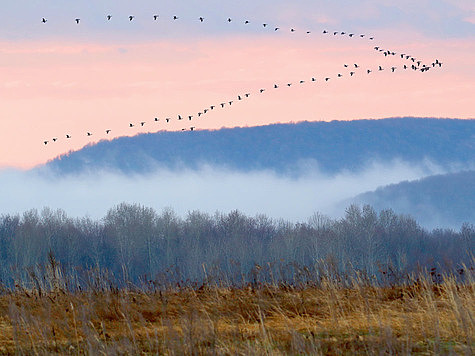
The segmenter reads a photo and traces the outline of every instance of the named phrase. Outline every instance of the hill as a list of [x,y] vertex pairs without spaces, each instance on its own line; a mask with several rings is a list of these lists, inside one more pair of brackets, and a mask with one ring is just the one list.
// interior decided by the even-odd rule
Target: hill
[[108,169],[117,170],[127,173],[144,173],[152,171],[158,166],[175,169],[182,167],[194,169],[204,164],[219,166],[242,171],[259,170],[270,170],[281,173],[294,173],[305,163],[317,164],[320,170],[325,173],[335,173],[343,170],[354,171],[360,170],[370,161],[386,162],[395,159],[418,163],[426,159],[445,168],[455,165],[472,165],[475,161],[475,120],[436,119],[424,118],[392,118],[392,119],[320,122],[305,122],[294,124],[276,124],[267,126],[225,129],[213,131],[173,132],[163,132],[118,138],[111,141],[102,141],[48,162],[46,166],[61,174],[79,172],[89,169]]
[[390,208],[399,213],[409,214],[413,216],[424,226],[437,227],[441,226],[459,228],[464,222],[475,223],[475,171],[465,171],[457,173],[433,176],[410,182],[406,181],[401,183],[382,187],[373,192],[364,193],[355,198],[353,202],[370,204],[377,210]]

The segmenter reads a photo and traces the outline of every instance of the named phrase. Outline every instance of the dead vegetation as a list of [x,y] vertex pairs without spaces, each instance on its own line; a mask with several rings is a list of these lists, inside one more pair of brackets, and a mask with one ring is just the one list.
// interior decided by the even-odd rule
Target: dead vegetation
[[475,354],[474,288],[473,271],[465,272],[463,282],[455,275],[439,275],[435,281],[433,273],[420,274],[409,283],[398,285],[376,286],[365,279],[356,277],[344,282],[340,279],[321,276],[319,283],[295,286],[279,283],[249,284],[237,287],[206,283],[198,286],[180,286],[152,289],[132,287],[114,288],[105,285],[71,291],[52,259],[45,278],[30,274],[32,279],[29,289],[18,284],[12,289],[3,288],[0,298],[0,354],[44,355],[49,354],[93,355],[140,354],[190,355],[321,354]]

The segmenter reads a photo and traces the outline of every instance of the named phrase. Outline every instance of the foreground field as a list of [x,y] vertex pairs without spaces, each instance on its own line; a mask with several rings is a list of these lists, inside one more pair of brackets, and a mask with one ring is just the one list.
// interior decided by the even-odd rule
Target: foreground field
[[258,287],[228,288],[207,286],[152,292],[125,290],[67,293],[60,288],[48,293],[17,288],[17,292],[4,292],[0,299],[0,354],[189,354],[450,354],[474,354],[475,313],[474,285],[472,279],[458,284],[448,276],[442,283],[434,284],[430,279],[419,279],[411,285],[400,287],[371,287],[360,281],[354,281],[353,285],[344,287],[338,282],[323,281],[320,285],[295,289],[288,286],[262,285]]

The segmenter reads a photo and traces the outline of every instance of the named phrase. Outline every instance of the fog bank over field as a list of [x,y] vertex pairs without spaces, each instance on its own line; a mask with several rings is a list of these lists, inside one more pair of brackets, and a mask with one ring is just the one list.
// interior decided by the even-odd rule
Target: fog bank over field
[[0,214],[20,213],[33,208],[41,209],[45,207],[64,209],[70,216],[81,217],[88,215],[94,218],[102,218],[111,207],[122,202],[137,203],[159,210],[170,207],[183,217],[188,211],[197,210],[213,214],[217,211],[225,213],[236,209],[248,215],[263,214],[273,218],[281,218],[293,221],[304,221],[315,212],[320,212],[333,217],[338,217],[345,213],[340,204],[357,195],[386,185],[433,175],[447,173],[444,168],[427,161],[416,165],[396,160],[387,163],[375,162],[368,164],[357,173],[342,171],[331,175],[322,173],[318,170],[317,165],[310,162],[300,164],[298,173],[292,176],[279,174],[269,170],[259,170],[244,172],[206,165],[196,169],[158,169],[148,174],[127,174],[109,171],[84,172],[74,175],[59,176],[46,171],[28,171],[6,170],[0,171],[0,195],[1,199]]

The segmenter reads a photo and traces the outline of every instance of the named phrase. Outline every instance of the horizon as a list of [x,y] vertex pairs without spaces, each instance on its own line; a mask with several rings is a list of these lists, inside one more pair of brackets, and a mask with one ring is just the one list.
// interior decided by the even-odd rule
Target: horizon
[[[229,109],[211,112],[192,124],[197,129],[254,126],[285,122],[378,119],[397,116],[474,118],[470,92],[475,83],[475,6],[469,1],[434,1],[429,9],[423,4],[394,3],[382,4],[372,0],[365,3],[325,4],[318,2],[295,4],[265,1],[258,4],[224,4],[209,0],[197,6],[188,3],[158,5],[148,0],[139,6],[120,1],[105,0],[95,7],[82,0],[70,6],[57,1],[50,4],[29,4],[24,1],[6,4],[0,19],[4,25],[0,35],[1,50],[0,73],[3,79],[0,89],[4,102],[0,110],[0,167],[30,168],[99,140],[161,130],[180,131],[184,125],[152,125],[153,118],[194,115],[205,107],[234,99],[235,103]],[[437,59],[444,65],[424,73],[402,70],[403,61],[397,56],[385,56],[374,50],[374,46],[411,55],[429,64]],[[365,38],[321,34],[324,29],[366,34]],[[357,63],[361,67],[352,77],[343,65]],[[128,130],[128,123],[147,122],[143,128]],[[252,95],[241,103],[236,97],[252,90]],[[58,136],[58,142],[44,146],[43,141],[51,139]],[[282,86],[278,90],[269,90],[275,82]],[[151,18],[154,13],[161,15],[157,22]],[[113,17],[109,22],[104,18],[109,12]],[[132,13],[136,16],[132,22],[126,18]],[[375,70],[369,76],[364,71],[368,68]],[[71,134],[73,139],[66,141],[64,134]],[[232,24],[225,21],[228,16],[233,18]],[[80,25],[73,22],[76,17],[81,19]],[[281,26],[278,32],[268,27]],[[386,70],[377,73],[379,64]],[[328,83],[323,80],[326,76],[332,77]],[[197,21],[199,16],[204,16],[204,22]],[[263,93],[258,92],[260,88],[269,89]],[[111,128],[110,136],[103,132]],[[393,74],[389,68],[398,67]]]

